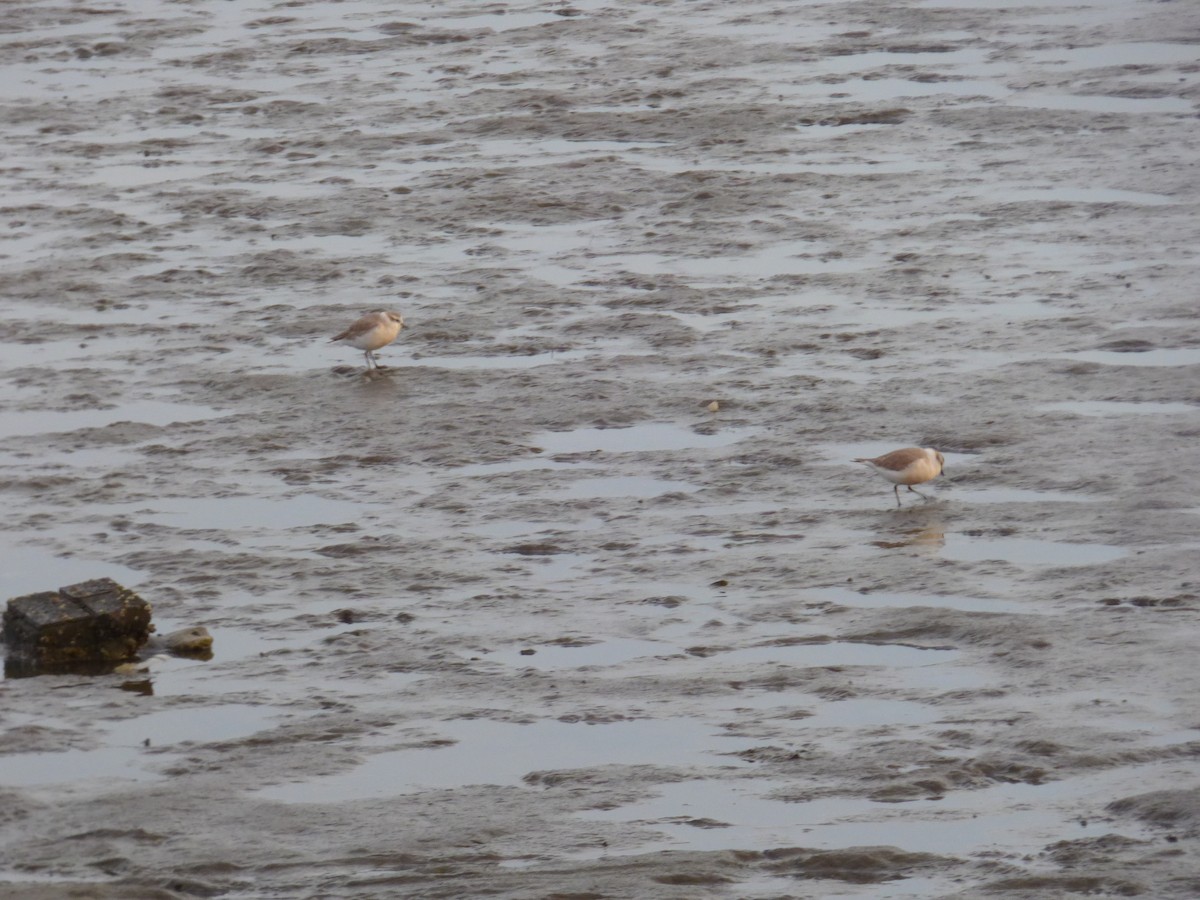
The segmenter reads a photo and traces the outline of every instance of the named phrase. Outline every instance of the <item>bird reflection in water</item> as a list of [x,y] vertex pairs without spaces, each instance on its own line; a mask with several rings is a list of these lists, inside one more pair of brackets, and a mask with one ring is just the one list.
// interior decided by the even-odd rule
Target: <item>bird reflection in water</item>
[[897,529],[890,534],[871,542],[873,546],[883,549],[900,549],[911,548],[926,552],[937,552],[945,546],[945,526],[941,514],[934,508],[925,507],[912,510],[911,515],[906,515],[903,528]]

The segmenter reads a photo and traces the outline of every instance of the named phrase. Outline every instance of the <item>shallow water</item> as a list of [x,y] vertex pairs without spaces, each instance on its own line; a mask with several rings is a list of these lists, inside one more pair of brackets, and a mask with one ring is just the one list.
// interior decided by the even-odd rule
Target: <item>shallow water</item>
[[95,749],[5,755],[0,781],[6,788],[74,784],[85,790],[93,790],[103,784],[107,791],[119,791],[121,781],[152,781],[164,778],[159,769],[171,760],[162,750],[180,744],[233,740],[267,729],[281,710],[243,704],[226,704],[219,706],[158,711],[127,720],[105,729],[108,733],[101,738],[104,745]]
[[[48,590],[79,583],[95,578],[108,577],[127,586],[137,586],[145,575],[130,567],[106,561],[104,552],[83,556],[63,557],[27,544],[15,543],[8,535],[0,545],[0,594],[7,598]],[[50,585],[48,577],[54,582]]]
[[947,535],[943,553],[949,558],[965,560],[1000,560],[1027,566],[1081,566],[1109,562],[1120,558],[1128,553],[1128,549],[1102,544],[1073,544],[1022,538],[978,538],[971,536]]
[[[0,586],[17,595],[108,574],[151,601],[159,631],[204,624],[216,640],[209,660],[146,652],[143,671],[57,674],[1,680],[0,771],[8,816],[0,826],[5,886],[134,897],[170,888],[229,897],[442,893],[464,896],[902,897],[1100,893],[1189,899],[1195,802],[1184,785],[1195,736],[1193,651],[1195,367],[1200,339],[1192,305],[1199,197],[1189,171],[1196,111],[1192,5],[1107,1],[674,4],[581,0],[568,6],[192,3],[47,4],[6,9],[0,289]],[[942,448],[947,473],[897,505],[890,485],[850,460],[906,446]],[[327,340],[365,310],[400,309],[408,326],[370,374],[360,353]]]
[[750,433],[750,429],[737,429],[719,430],[712,433],[702,433],[670,423],[653,423],[619,428],[587,428],[569,432],[546,432],[532,436],[534,441],[545,453],[556,454],[599,451],[610,452],[637,452],[664,451],[710,447],[723,447],[740,441]]
[[342,802],[440,788],[455,788],[467,784],[517,784],[529,772],[581,768],[598,765],[694,764],[731,766],[731,762],[701,746],[710,742],[708,726],[685,720],[644,720],[597,725],[579,723],[541,722],[524,725],[477,720],[444,723],[437,728],[439,739],[452,742],[450,746],[379,753],[349,772],[308,782],[266,788],[258,793],[265,799],[295,803]]
[[[589,816],[612,821],[650,824],[664,835],[661,842],[642,849],[765,849],[798,839],[801,846],[828,849],[849,846],[895,846],[909,852],[966,855],[985,853],[1024,842],[1031,853],[1047,838],[1072,827],[1085,836],[1116,833],[1136,840],[1150,837],[1146,829],[1130,828],[1116,832],[1100,823],[1101,831],[1080,823],[1060,807],[1081,796],[1102,795],[1113,786],[1110,778],[1085,776],[1072,783],[1001,785],[955,799],[933,798],[899,804],[835,798],[805,802],[781,802],[764,795],[794,789],[787,782],[686,782],[665,786],[659,798]],[[713,819],[727,824],[719,828],[697,828],[688,821],[670,822],[672,818],[691,820]],[[1162,779],[1172,768],[1159,766],[1145,773]]]
[[107,408],[64,411],[37,409],[0,412],[0,433],[11,436],[38,433],[70,432],[90,428],[102,428],[116,423],[129,422],[162,426],[223,416],[220,411],[206,407],[160,401],[139,401]]

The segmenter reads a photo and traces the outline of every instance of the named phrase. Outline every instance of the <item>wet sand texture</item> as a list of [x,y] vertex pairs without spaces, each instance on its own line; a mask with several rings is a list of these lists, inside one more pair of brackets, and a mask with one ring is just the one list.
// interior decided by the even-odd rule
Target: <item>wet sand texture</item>
[[[640,898],[1197,896],[1199,689],[1197,670],[1200,358],[1197,294],[1200,7],[1135,0],[545,3],[67,2],[5,3],[0,180],[0,553],[4,598],[108,576],[151,601],[160,631],[202,624],[214,635],[213,660],[154,659],[146,675],[11,677],[0,684],[0,892],[9,897]],[[947,460],[927,503],[850,462],[904,446],[937,447]],[[403,312],[406,328],[365,378],[362,353],[328,339],[374,308]]]

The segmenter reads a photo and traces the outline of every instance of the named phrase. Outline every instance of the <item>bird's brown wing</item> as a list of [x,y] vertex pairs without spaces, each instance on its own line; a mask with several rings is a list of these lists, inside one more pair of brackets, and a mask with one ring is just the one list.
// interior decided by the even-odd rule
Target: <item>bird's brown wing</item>
[[893,471],[901,471],[912,463],[924,458],[924,451],[920,448],[905,448],[889,452],[879,457],[869,460],[864,460],[879,467]]
[[373,328],[377,324],[373,315],[367,315],[360,318],[353,323],[344,331],[338,335],[330,339],[330,343],[345,340],[351,340],[364,334]]

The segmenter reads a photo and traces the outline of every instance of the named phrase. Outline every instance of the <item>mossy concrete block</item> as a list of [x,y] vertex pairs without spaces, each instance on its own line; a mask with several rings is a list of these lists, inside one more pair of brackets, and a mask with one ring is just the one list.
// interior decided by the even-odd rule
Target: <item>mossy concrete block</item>
[[94,661],[118,661],[132,658],[150,635],[151,608],[141,597],[110,579],[103,578],[64,587],[55,592],[42,592],[10,599],[3,616],[4,637],[12,655],[44,665]]

